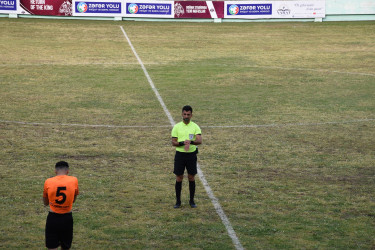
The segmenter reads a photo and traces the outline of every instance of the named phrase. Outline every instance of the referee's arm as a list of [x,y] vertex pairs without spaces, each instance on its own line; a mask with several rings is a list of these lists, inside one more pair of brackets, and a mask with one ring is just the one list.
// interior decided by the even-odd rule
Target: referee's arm
[[172,137],[172,145],[177,147],[180,146],[181,146],[177,140],[179,139],[176,137]]
[[[200,134],[198,134],[196,135],[196,139],[193,143],[193,145],[198,145],[202,144],[202,135]],[[178,142],[178,138],[176,137],[172,137],[172,145],[177,147],[183,145],[180,145],[180,142]],[[185,144],[189,144],[193,141],[187,140],[183,143]]]
[[194,141],[193,145],[198,145],[202,144],[202,135],[201,134],[197,134],[196,136],[196,140]]

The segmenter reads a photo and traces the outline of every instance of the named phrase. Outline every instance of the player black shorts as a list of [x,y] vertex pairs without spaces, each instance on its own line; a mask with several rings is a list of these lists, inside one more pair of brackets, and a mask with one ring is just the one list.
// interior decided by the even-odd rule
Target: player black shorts
[[181,153],[183,152],[176,151],[174,162],[174,174],[177,175],[183,175],[186,167],[188,174],[192,175],[196,175],[197,173],[197,151],[190,153]]
[[72,213],[60,214],[49,212],[46,223],[45,234],[46,248],[56,248],[60,246],[64,249],[68,249],[71,247],[73,236],[73,218]]

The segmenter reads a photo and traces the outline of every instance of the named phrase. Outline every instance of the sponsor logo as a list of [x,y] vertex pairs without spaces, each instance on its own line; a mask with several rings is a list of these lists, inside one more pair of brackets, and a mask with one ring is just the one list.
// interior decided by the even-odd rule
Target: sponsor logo
[[174,7],[175,9],[175,15],[178,17],[184,15],[185,11],[183,7],[180,3],[176,3]]
[[17,9],[16,2],[17,1],[10,1],[4,0],[0,0],[0,10],[15,10]]
[[64,14],[66,16],[72,16],[72,6],[71,2],[67,1],[65,1],[61,4],[59,8],[59,12],[60,14]]
[[139,8],[138,5],[133,3],[134,4],[130,4],[128,7],[128,9],[129,13],[134,14],[138,13]]
[[232,15],[237,15],[239,12],[239,7],[236,5],[231,5],[228,10],[230,11],[228,12]]
[[88,7],[86,3],[84,2],[79,2],[77,5],[77,10],[82,13],[85,13],[88,9]]
[[282,5],[277,9],[277,13],[282,16],[286,16],[290,15],[291,11],[287,5]]
[[0,1],[0,6],[11,6],[15,5],[15,1]]

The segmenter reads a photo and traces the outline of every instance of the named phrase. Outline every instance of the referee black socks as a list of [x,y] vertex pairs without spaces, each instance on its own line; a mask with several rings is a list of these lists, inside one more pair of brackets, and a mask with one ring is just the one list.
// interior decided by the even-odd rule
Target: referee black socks
[[177,180],[175,185],[176,197],[176,204],[181,204],[181,194],[182,186],[182,182],[177,182]]
[[190,202],[194,203],[195,187],[195,181],[189,181],[189,185],[190,197]]
[[[180,208],[181,206],[181,196],[182,186],[182,182],[177,182],[177,180],[175,184],[176,200],[176,205],[174,205],[174,208]],[[194,208],[198,206],[196,206],[194,200],[195,192],[195,188],[196,186],[195,181],[189,181],[189,186],[190,198],[189,205]]]

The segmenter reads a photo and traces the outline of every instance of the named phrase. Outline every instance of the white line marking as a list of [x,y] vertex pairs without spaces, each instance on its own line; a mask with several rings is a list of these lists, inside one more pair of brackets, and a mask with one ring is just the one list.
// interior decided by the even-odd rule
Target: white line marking
[[47,123],[35,122],[30,122],[14,121],[0,120],[0,123],[4,123],[17,124],[24,125],[43,126],[59,126],[78,127],[83,127],[88,128],[86,127],[99,128],[155,128],[172,127],[169,125],[149,126],[145,125],[146,126],[140,125],[113,125],[93,124],[76,124],[56,123],[51,123],[45,122]]
[[143,63],[137,53],[131,42],[122,26],[120,26],[120,27],[132,50],[139,63],[140,64],[145,75],[151,87],[160,103],[172,126],[176,125],[171,115],[164,102],[154,84],[145,67]]
[[247,67],[260,68],[276,69],[285,70],[289,70],[306,71],[323,72],[328,73],[347,74],[354,75],[371,76],[375,76],[375,74],[370,73],[352,72],[340,71],[330,70],[320,69],[302,68],[289,68],[285,67],[269,66],[249,66]]
[[[137,65],[138,67],[139,63],[138,62],[130,63],[125,63],[105,62],[76,62],[72,63],[54,62],[46,62],[44,63],[36,63],[34,64],[30,63],[10,64],[0,64],[0,66],[4,67],[8,67],[27,66],[74,66],[81,66],[79,65],[87,66],[94,65],[107,66],[117,65],[121,66],[128,65]],[[152,62],[147,64],[151,65],[158,65],[161,63],[154,63],[153,64]]]
[[[198,175],[204,187],[214,206],[216,211],[221,219],[227,230],[228,234],[231,238],[233,243],[237,249],[244,249],[241,244],[229,220],[225,214],[218,200],[215,196],[208,183],[201,169],[199,164],[197,163]],[[176,124],[171,115],[160,95],[158,91],[155,87],[148,73],[136,51],[122,26],[120,26],[121,29],[131,48],[133,52],[140,64],[148,80],[150,85],[154,92],[170,122],[173,127]]]
[[[375,121],[375,117],[374,119],[365,119],[337,121],[328,122],[312,123],[299,123],[277,124],[270,124],[248,125],[202,125],[199,127],[206,128],[262,128],[273,127],[280,128],[284,127],[301,126],[311,126],[330,125],[335,124],[339,125],[342,124],[355,123],[368,122]],[[65,126],[69,127],[102,128],[170,128],[172,125],[116,125],[94,124],[78,124],[56,123],[52,123],[32,122],[14,121],[4,120],[0,120],[0,123],[17,124],[23,125],[40,126]]]
[[217,213],[221,219],[224,225],[227,230],[227,232],[231,239],[237,250],[242,250],[244,249],[235,232],[228,218],[222,208],[220,204],[218,199],[215,196],[206,179],[200,167],[200,163],[197,163],[197,167],[198,175],[213,205]]
[[375,119],[365,119],[337,121],[328,122],[310,123],[296,123],[278,124],[274,124],[246,125],[227,125],[219,126],[221,125],[206,126],[202,126],[200,127],[213,128],[253,128],[272,127],[282,127],[301,126],[314,126],[325,125],[340,124],[355,123],[366,122],[375,121]]
[[[49,62],[44,63],[39,63],[31,64],[33,63],[10,64],[0,64],[0,67],[6,67],[29,66],[50,66],[48,65],[57,66],[70,66],[89,65],[87,66],[94,65],[108,65],[106,66],[115,65],[136,65],[140,64],[136,62],[134,63],[125,63],[103,62],[93,62],[71,63]],[[238,66],[253,68],[275,69],[282,70],[287,70],[306,71],[310,71],[323,73],[346,74],[351,75],[355,75],[368,76],[375,77],[374,73],[351,72],[349,71],[341,71],[322,69],[300,68],[292,68],[272,66],[250,65],[242,64]],[[173,65],[176,63],[162,62],[149,62],[145,65]],[[208,65],[226,66],[226,64],[214,64],[216,63],[209,64],[205,63]],[[191,65],[195,65],[197,63],[188,63]],[[231,64],[234,65],[236,64]]]

